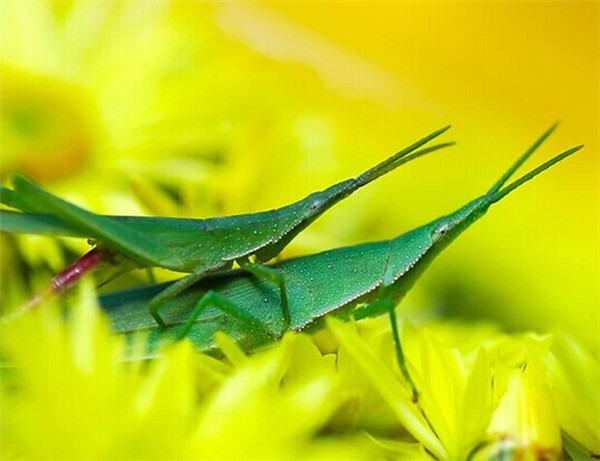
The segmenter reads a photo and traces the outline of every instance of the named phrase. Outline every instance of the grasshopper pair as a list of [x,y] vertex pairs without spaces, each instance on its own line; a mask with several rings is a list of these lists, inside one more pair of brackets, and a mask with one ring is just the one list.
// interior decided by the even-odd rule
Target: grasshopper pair
[[[202,350],[209,352],[215,349],[214,334],[220,330],[225,331],[244,348],[252,348],[275,340],[289,330],[299,331],[319,327],[327,314],[358,319],[385,314],[389,315],[398,364],[417,401],[418,393],[408,371],[399,336],[395,307],[439,253],[464,231],[485,214],[490,206],[555,164],[580,150],[583,146],[573,147],[554,157],[507,185],[508,181],[520,167],[554,131],[556,125],[545,132],[497,181],[486,193],[451,213],[393,239],[337,249],[263,266],[244,260],[239,269],[215,273],[187,284],[190,276],[174,282],[149,286],[101,296],[101,303],[112,320],[114,330],[122,334],[148,329],[152,341],[168,337],[188,337]],[[10,229],[3,224],[3,230],[38,231],[50,232],[64,225],[54,217],[10,214]],[[164,303],[165,320],[161,329],[148,317],[146,308],[165,293],[175,293]],[[19,192],[30,189],[18,187],[6,202],[25,211],[38,211],[28,208],[30,195],[19,200]],[[374,169],[378,173],[394,168],[402,160],[409,161],[403,151]],[[291,238],[272,247],[266,246],[252,253],[262,262],[264,255],[273,256],[273,248],[280,250]],[[296,234],[315,218],[306,211],[302,216],[305,220],[291,231]],[[325,197],[337,196],[332,191],[346,183],[341,183],[321,193]],[[311,209],[313,193],[303,205]],[[424,155],[425,149],[411,155]],[[439,134],[442,130],[426,138]]]

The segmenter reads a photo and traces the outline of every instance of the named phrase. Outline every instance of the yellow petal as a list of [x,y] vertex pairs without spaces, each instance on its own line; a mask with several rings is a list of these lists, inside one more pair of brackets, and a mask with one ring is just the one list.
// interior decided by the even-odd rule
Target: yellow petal
[[364,374],[395,413],[399,420],[410,433],[429,450],[441,459],[446,457],[445,449],[427,424],[416,405],[412,403],[410,393],[406,386],[401,385],[392,372],[380,360],[356,333],[351,326],[333,318],[328,318],[327,322],[329,327],[333,332],[341,347],[345,348],[356,362]]

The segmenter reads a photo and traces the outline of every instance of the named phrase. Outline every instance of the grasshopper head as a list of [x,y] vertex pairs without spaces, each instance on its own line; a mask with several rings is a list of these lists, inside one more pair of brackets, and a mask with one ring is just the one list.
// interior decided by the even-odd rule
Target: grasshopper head
[[439,252],[447,246],[465,230],[485,214],[491,205],[499,201],[508,194],[555,164],[580,150],[583,146],[574,147],[554,157],[508,185],[504,186],[513,174],[551,132],[554,127],[547,132],[524,154],[509,169],[494,185],[486,194],[474,200],[448,215],[437,219],[399,237],[392,242],[393,247],[386,277],[387,284],[392,284],[397,280],[406,280],[398,288],[401,294],[407,290]]
[[258,262],[262,262],[267,261],[279,254],[291,240],[320,216],[329,208],[352,192],[353,180],[347,180],[332,186],[325,190],[313,193],[302,200],[286,207],[287,215],[292,218],[289,223],[289,227],[285,227],[285,233],[273,243],[265,246],[255,253]]
[[431,247],[435,247],[440,249],[444,248],[448,245],[472,224],[485,214],[489,207],[484,196],[476,199],[452,213],[436,220],[427,225]]
[[555,164],[580,150],[583,146],[574,147],[556,156],[504,187],[505,184],[516,171],[554,130],[556,126],[555,124],[535,142],[501,177],[489,190],[486,194],[476,199],[449,215],[436,220],[429,224],[430,228],[431,245],[438,248],[444,248],[467,228],[485,214],[491,205],[499,201],[508,194]]
[[308,224],[313,221],[338,202],[349,195],[353,190],[354,180],[350,179],[336,184],[322,191],[312,193],[302,201],[303,205],[302,214],[302,222]]

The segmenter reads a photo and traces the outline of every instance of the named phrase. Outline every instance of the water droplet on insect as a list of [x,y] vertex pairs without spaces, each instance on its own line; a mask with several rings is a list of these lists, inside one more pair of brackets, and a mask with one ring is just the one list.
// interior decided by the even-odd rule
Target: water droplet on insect
[[264,303],[268,303],[268,298],[264,298],[263,301]]
[[332,265],[330,264],[328,264],[327,268],[330,269],[332,269]]
[[257,234],[257,230],[255,230],[254,229],[253,234]]
[[355,273],[357,273],[357,269],[353,269],[353,273],[357,274]]

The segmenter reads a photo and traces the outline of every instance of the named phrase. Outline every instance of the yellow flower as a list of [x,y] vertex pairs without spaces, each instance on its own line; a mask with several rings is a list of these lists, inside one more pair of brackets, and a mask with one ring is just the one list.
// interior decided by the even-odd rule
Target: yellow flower
[[84,282],[68,323],[63,322],[57,309],[48,305],[2,329],[2,355],[13,369],[14,379],[4,379],[2,390],[2,445],[20,458],[47,459],[89,458],[96,459],[158,455],[165,442],[162,438],[146,440],[143,434],[161,421],[170,421],[160,432],[171,441],[166,445],[182,443],[185,425],[194,401],[193,389],[191,385],[191,348],[185,343],[170,351],[160,363],[152,364],[144,378],[140,372],[140,364],[123,363],[124,339],[110,335],[107,323],[95,305],[95,295],[89,283]]
[[[63,320],[57,307],[48,304],[2,329],[2,353],[3,357],[1,431],[3,459],[160,459],[169,458],[218,459],[295,459],[318,458],[369,459],[389,451],[361,434],[336,430],[328,425],[348,401],[332,354],[323,355],[305,334],[290,334],[270,349],[248,356],[223,334],[217,338],[227,360],[219,361],[193,352],[190,343],[186,341],[164,347],[157,358],[147,363],[123,361],[127,351],[124,338],[111,335],[106,322],[96,305],[91,283],[88,279],[82,285],[68,320]],[[130,347],[143,347],[144,338],[137,338]]]
[[560,430],[552,398],[545,381],[543,372],[535,361],[529,361],[524,369],[513,371],[510,375],[507,388],[493,417],[487,431],[490,442],[486,447],[477,454],[477,459],[500,459],[541,460],[562,460],[562,446]]
[[330,319],[328,324],[340,344],[340,358],[347,354],[360,370],[364,377],[390,407],[403,427],[432,454],[438,459],[463,460],[482,438],[493,409],[492,392],[492,369],[488,353],[482,347],[477,351],[475,359],[470,363],[454,349],[441,345],[427,328],[417,329],[405,329],[403,335],[409,370],[419,391],[419,401],[415,405],[411,400],[411,394],[396,364],[391,335],[388,327],[381,335],[381,341],[375,341],[371,338],[367,344],[355,331],[352,326]]
[[574,338],[562,332],[555,335],[551,352],[544,357],[548,378],[555,403],[559,422],[564,431],[589,453],[600,456],[600,365],[597,358],[591,354],[579,343]]
[[[292,332],[271,346],[247,356],[228,336],[218,332],[216,339],[224,358],[218,359],[194,352],[189,341],[163,345],[156,357],[146,362],[129,360],[147,347],[144,334],[130,339],[112,335],[96,303],[91,281],[84,279],[66,321],[57,305],[48,304],[2,328],[0,345],[3,356],[0,419],[1,455],[6,459],[147,459],[151,458],[206,459],[371,459],[375,458],[437,460],[539,459],[558,460],[562,453],[561,428],[575,441],[566,446],[571,453],[575,443],[594,453],[597,440],[595,382],[598,363],[571,340],[562,336],[552,345],[549,336],[500,334],[488,325],[438,324],[416,327],[405,325],[401,332],[409,370],[419,390],[418,403],[413,402],[410,390],[397,365],[390,330],[385,318],[364,321],[357,325],[329,318],[328,328],[315,338]],[[467,330],[480,340],[464,337]]]

